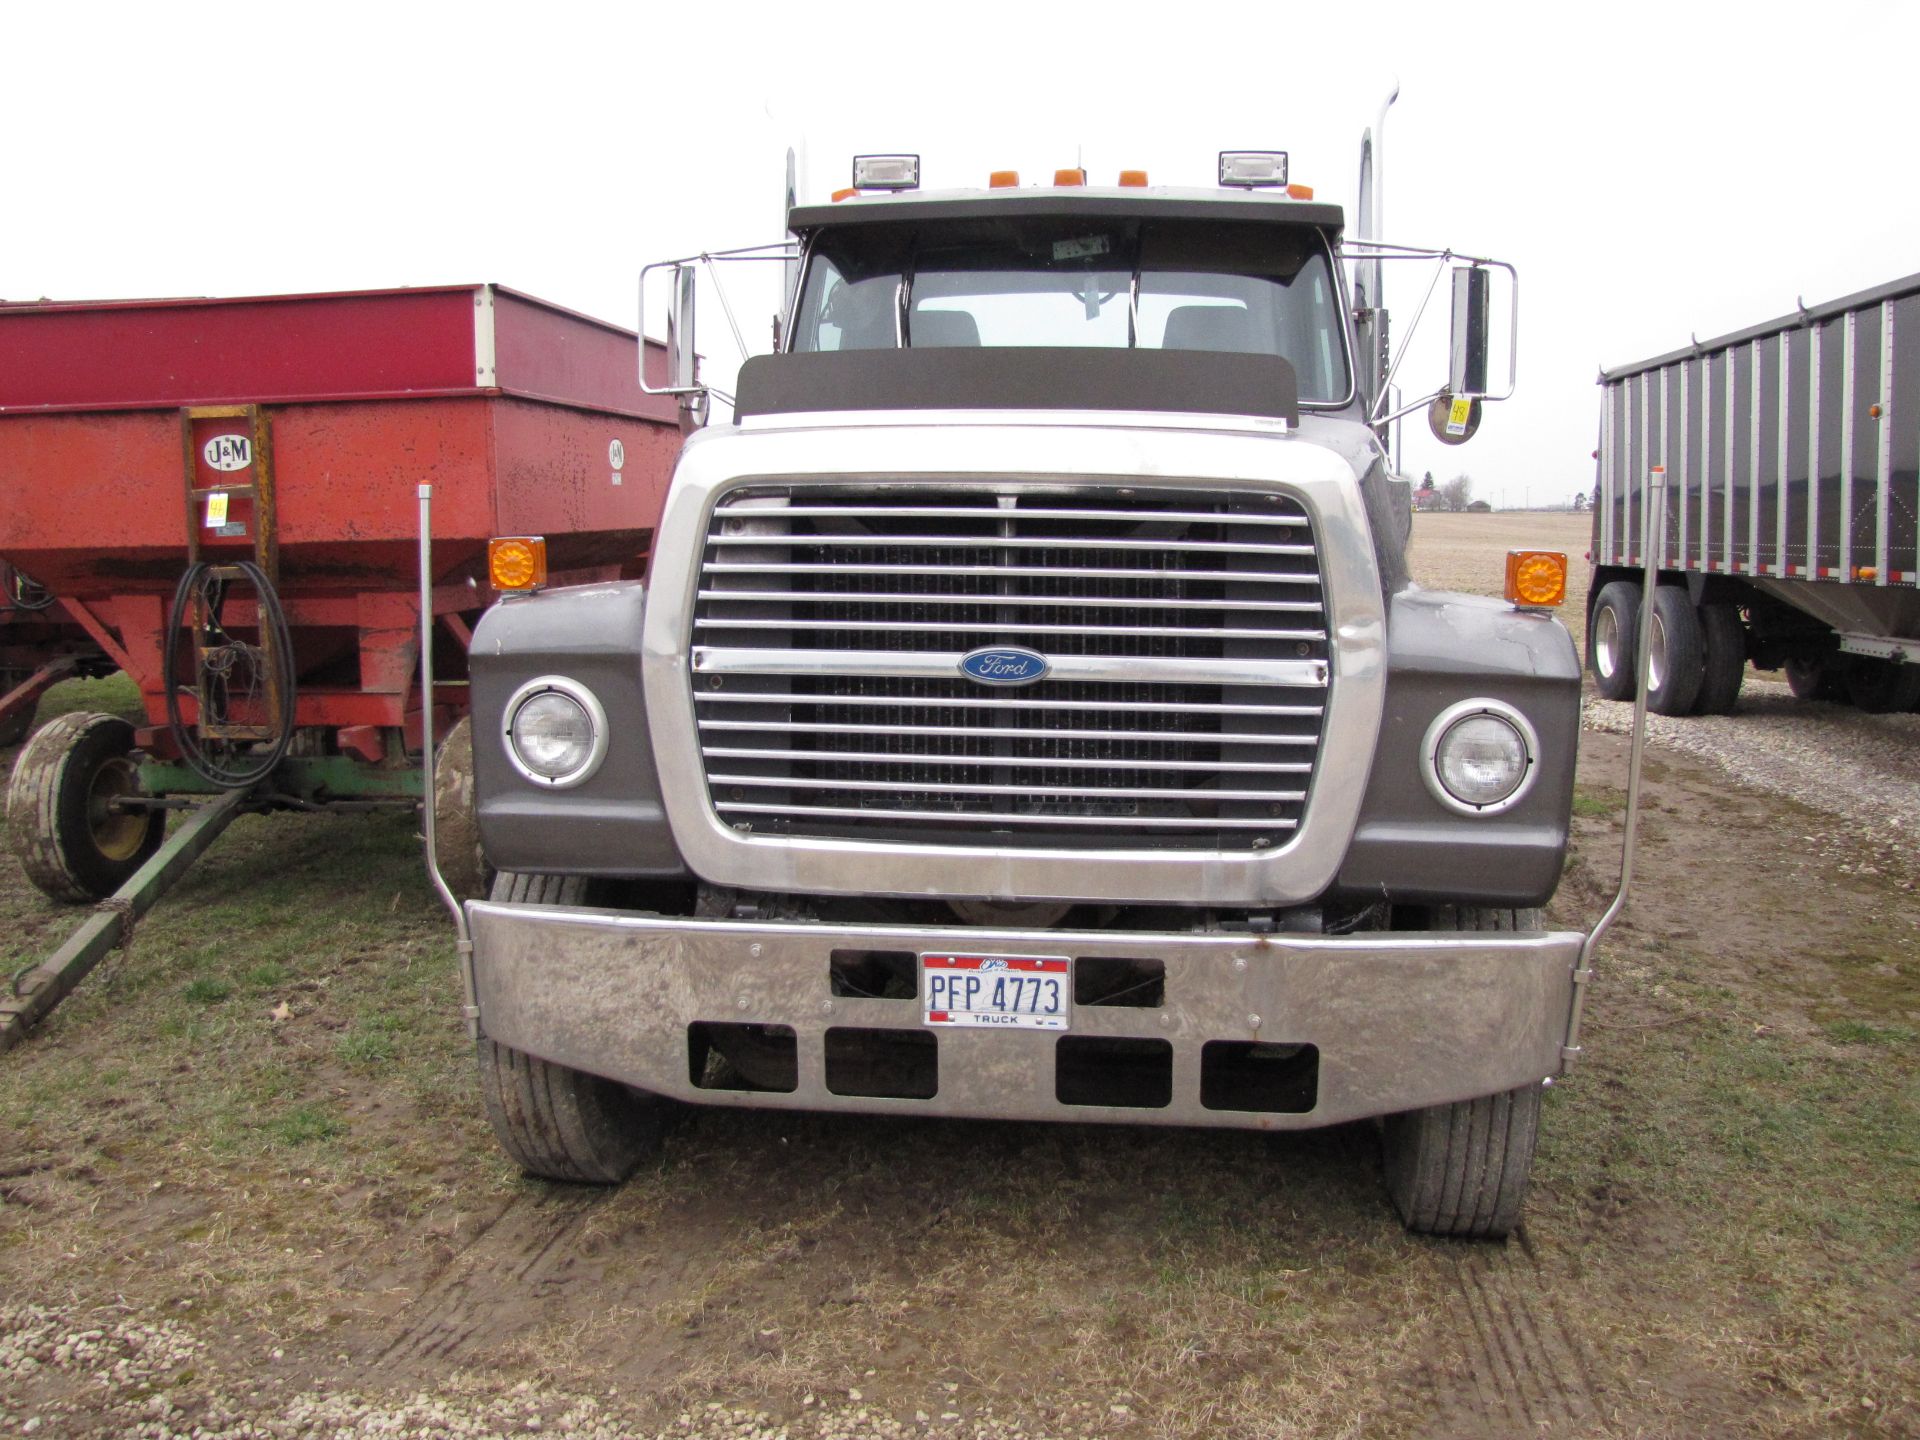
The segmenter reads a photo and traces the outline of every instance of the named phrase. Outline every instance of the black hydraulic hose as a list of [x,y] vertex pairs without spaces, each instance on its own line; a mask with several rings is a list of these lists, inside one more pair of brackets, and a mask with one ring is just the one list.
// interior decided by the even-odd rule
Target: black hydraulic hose
[[[258,783],[274,771],[286,754],[294,735],[297,692],[290,634],[278,594],[263,570],[248,560],[231,564],[255,591],[263,640],[269,627],[282,700],[280,729],[265,755],[255,755],[244,769],[225,765],[207,752],[183,721],[180,708],[177,663],[178,640],[190,600],[212,569],[208,562],[202,561],[190,565],[179,580],[169,612],[162,649],[162,664],[168,726],[184,760],[194,772],[221,789],[243,789]],[[196,698],[204,712],[206,697],[203,690]],[[268,676],[270,688],[276,677]]]

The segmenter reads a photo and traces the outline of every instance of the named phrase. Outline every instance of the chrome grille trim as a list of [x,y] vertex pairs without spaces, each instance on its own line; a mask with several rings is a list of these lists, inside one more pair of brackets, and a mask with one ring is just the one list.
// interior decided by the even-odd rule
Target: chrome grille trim
[[[1311,514],[1299,498],[1278,489],[1065,485],[1039,493],[972,483],[871,483],[733,487],[709,512],[692,586],[691,693],[708,804],[725,823],[753,835],[927,845],[1061,846],[1083,836],[1119,848],[1242,853],[1283,848],[1302,822],[1325,721],[1330,637]],[[972,649],[1025,645],[1046,655],[1049,673],[1032,686],[997,692],[974,683],[958,666]]]

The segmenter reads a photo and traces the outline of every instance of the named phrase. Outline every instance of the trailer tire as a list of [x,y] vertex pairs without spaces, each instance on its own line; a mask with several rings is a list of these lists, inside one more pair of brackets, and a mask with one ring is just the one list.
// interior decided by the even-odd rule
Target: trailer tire
[[[1383,1169],[1390,1198],[1409,1232],[1461,1238],[1504,1238],[1520,1220],[1538,1136],[1542,1086],[1535,1083],[1497,1094],[1390,1115],[1383,1121]],[[1429,912],[1428,929],[1505,932],[1538,930],[1545,924],[1542,910],[1441,905]]]
[[1635,661],[1641,596],[1639,586],[1632,581],[1614,580],[1602,587],[1595,602],[1589,640],[1590,664],[1600,695],[1609,700],[1631,700],[1635,690]]
[[17,758],[7,798],[7,826],[24,871],[35,886],[54,899],[73,901],[99,900],[111,895],[159,849],[164,835],[165,813],[159,810],[114,813],[108,806],[117,797],[142,793],[137,767],[133,761],[134,729],[125,719],[109,714],[73,712],[52,719],[36,733]]
[[1705,676],[1703,639],[1698,614],[1685,590],[1675,586],[1658,586],[1653,597],[1654,610],[1649,669],[1648,709],[1665,716],[1683,716],[1691,712]]
[[463,717],[450,729],[440,747],[434,769],[434,807],[436,850],[441,875],[457,898],[482,898],[490,893],[495,873],[482,851],[475,807],[475,790],[471,716]]
[[[617,1185],[658,1149],[664,1122],[664,1102],[606,1078],[563,1066],[482,1038],[476,1046],[483,1105],[500,1146],[527,1172],[555,1181]],[[575,905],[587,903],[589,882],[583,877],[500,872],[489,893],[493,901],[537,905]]]
[[1896,713],[1911,710],[1920,699],[1920,665],[1854,656],[1848,666],[1845,680],[1847,697],[1857,708],[1868,713]]
[[1841,677],[1834,666],[1820,659],[1788,659],[1784,665],[1785,680],[1792,694],[1799,700],[1840,702],[1846,699]]
[[1722,715],[1733,712],[1743,684],[1747,657],[1747,635],[1736,606],[1722,602],[1701,604],[1698,608],[1699,625],[1703,642],[1703,677],[1692,708],[1693,714]]

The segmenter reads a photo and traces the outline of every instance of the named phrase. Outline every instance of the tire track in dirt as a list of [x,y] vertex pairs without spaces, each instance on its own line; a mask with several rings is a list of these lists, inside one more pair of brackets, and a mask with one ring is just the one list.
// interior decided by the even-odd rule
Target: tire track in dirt
[[1505,1250],[1473,1249],[1454,1258],[1453,1290],[1445,1306],[1451,1332],[1463,1340],[1464,1373],[1456,1372],[1455,1383],[1437,1397],[1435,1435],[1530,1436],[1584,1434],[1600,1413],[1580,1344],[1560,1319],[1534,1257],[1523,1236]]
[[536,1203],[520,1198],[509,1203],[450,1263],[401,1315],[401,1328],[373,1359],[375,1371],[393,1371],[424,1363],[438,1367],[516,1336],[540,1322],[546,1301],[566,1289],[582,1260],[576,1240],[584,1223],[607,1197],[598,1193]]

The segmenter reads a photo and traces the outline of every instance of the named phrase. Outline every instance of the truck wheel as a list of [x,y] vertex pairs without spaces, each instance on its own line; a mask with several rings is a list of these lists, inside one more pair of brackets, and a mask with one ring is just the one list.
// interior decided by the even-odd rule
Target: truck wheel
[[1704,679],[1704,644],[1698,615],[1685,590],[1675,586],[1658,586],[1653,597],[1654,614],[1650,645],[1648,707],[1655,713],[1668,716],[1683,716],[1691,711]]
[[1698,606],[1699,626],[1703,641],[1703,678],[1693,704],[1693,713],[1707,715],[1730,714],[1734,708],[1743,683],[1747,656],[1747,636],[1736,606],[1721,601]]
[[1891,713],[1909,711],[1920,698],[1920,665],[1854,657],[1847,669],[1846,688],[1848,697],[1857,708],[1869,713]]
[[1600,591],[1594,606],[1590,644],[1590,664],[1601,696],[1610,700],[1632,700],[1635,689],[1635,655],[1641,597],[1639,586],[1629,581],[1617,580],[1608,583]]
[[[1518,1221],[1529,1179],[1537,1137],[1542,1087],[1533,1083],[1508,1092],[1387,1116],[1383,1132],[1384,1171],[1389,1194],[1409,1232],[1468,1238],[1503,1238]],[[1442,906],[1429,912],[1429,930],[1534,931],[1544,926],[1543,910]]]
[[[477,1055],[483,1102],[498,1143],[526,1171],[551,1180],[617,1185],[658,1148],[663,1122],[663,1102],[608,1079],[556,1064],[483,1038],[478,1042]],[[587,903],[589,882],[585,878],[502,872],[495,878],[489,897],[496,901],[522,904],[571,905]]]
[[1543,1087],[1536,1083],[1499,1094],[1388,1116],[1384,1126],[1385,1175],[1389,1193],[1408,1230],[1414,1233],[1463,1238],[1504,1238],[1519,1222],[1537,1139]]
[[475,797],[471,717],[463,717],[450,729],[440,747],[434,770],[436,852],[442,875],[457,899],[478,898],[489,894],[495,874],[482,852],[474,806]]
[[27,877],[51,898],[74,901],[97,900],[111,895],[161,847],[165,824],[164,811],[117,811],[111,808],[114,800],[142,793],[137,764],[132,759],[134,732],[128,721],[109,714],[75,712],[57,717],[41,728],[18,756],[7,798],[7,822],[15,849]]

